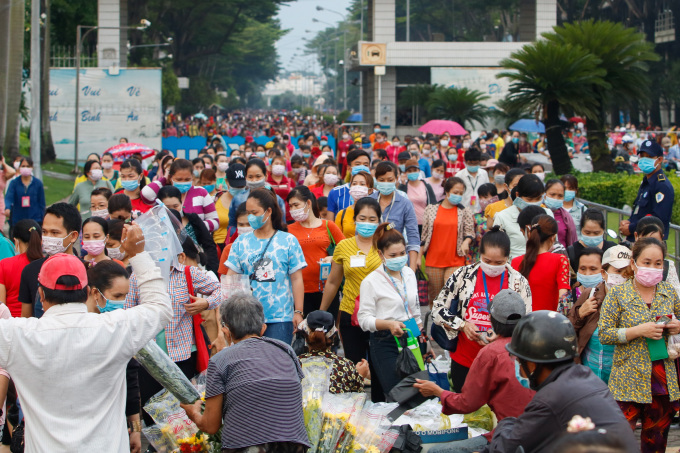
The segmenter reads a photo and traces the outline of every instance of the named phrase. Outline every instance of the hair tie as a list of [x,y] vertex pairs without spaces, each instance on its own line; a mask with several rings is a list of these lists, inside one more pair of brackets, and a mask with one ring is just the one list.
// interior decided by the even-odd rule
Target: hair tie
[[395,228],[395,227],[394,223],[389,223],[387,226],[386,224],[385,231],[388,231],[394,228]]
[[35,230],[37,229],[33,226],[31,227],[30,227],[28,231],[31,232],[34,230]]

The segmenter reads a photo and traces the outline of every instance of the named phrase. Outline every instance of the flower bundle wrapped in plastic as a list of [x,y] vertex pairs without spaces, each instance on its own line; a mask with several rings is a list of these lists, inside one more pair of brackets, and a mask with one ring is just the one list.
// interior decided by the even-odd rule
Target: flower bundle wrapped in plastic
[[180,453],[220,453],[222,450],[221,444],[218,439],[216,439],[212,436],[202,432],[199,432],[190,437],[181,439],[178,440]]
[[302,384],[302,394],[304,421],[308,437],[311,447],[308,453],[316,453],[316,448],[322,432],[323,413],[322,408],[322,401],[324,394],[328,392],[331,371],[333,363],[323,357],[306,359],[302,365],[304,377]]
[[336,451],[339,453],[386,453],[391,450],[397,437],[394,432],[390,431],[391,424],[386,415],[399,405],[396,403],[382,403],[374,404],[367,402],[362,411],[350,420],[345,430],[345,434],[341,440]]
[[179,439],[189,438],[195,435],[198,431],[196,425],[189,419],[176,398],[165,389],[149,399],[144,408],[156,423],[156,425],[142,429],[142,431],[152,445],[159,451],[175,451],[179,446]]
[[181,402],[185,404],[190,404],[196,401],[200,398],[200,394],[179,368],[162,349],[158,346],[154,340],[150,340],[135,356],[135,359],[148,371],[150,375],[160,383],[163,387],[169,391]]
[[351,416],[362,409],[366,397],[365,393],[352,393],[336,394],[326,393],[322,401],[323,418],[321,432],[321,436],[316,451],[319,453],[333,453],[337,450],[338,443],[345,431]]

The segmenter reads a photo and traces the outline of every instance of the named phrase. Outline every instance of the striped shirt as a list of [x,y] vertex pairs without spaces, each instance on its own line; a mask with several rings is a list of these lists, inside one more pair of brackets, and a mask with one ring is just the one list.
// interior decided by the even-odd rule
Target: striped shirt
[[353,204],[354,200],[349,193],[349,184],[344,184],[344,185],[335,187],[330,191],[328,196],[327,203],[327,210],[335,214]]
[[[333,257],[333,261],[343,267],[343,272],[345,279],[343,293],[343,297],[341,301],[340,310],[353,315],[356,298],[359,294],[360,285],[364,278],[380,266],[382,262],[376,249],[372,248],[367,256],[359,250],[355,237],[341,241],[336,248]],[[366,262],[364,267],[351,267],[351,257],[358,254],[366,256]]]
[[[165,335],[168,354],[174,362],[190,359],[192,347],[195,343],[192,316],[186,312],[184,304],[190,302],[184,265],[171,269],[167,290],[171,300],[173,311],[172,319],[165,329]],[[220,284],[206,275],[203,271],[195,267],[190,267],[194,293],[208,295],[206,299],[209,304],[208,310],[216,309],[222,300]],[[130,278],[130,289],[127,296],[124,308],[127,309],[140,304],[140,293],[136,275],[134,272]]]
[[[219,225],[219,217],[215,205],[213,197],[202,187],[196,186],[192,186],[186,194],[182,209],[184,213],[196,213],[203,222],[211,233],[218,229]],[[154,204],[160,189],[167,183],[163,177],[158,180],[150,183],[143,188],[140,192],[140,197],[143,202],[150,205]]]
[[302,409],[302,392],[301,381],[303,374],[299,361],[290,347],[277,339],[263,338],[249,338],[223,350],[211,358],[208,365],[205,398],[223,395],[223,424],[221,439],[223,448],[237,449],[274,442],[291,442],[309,446]]

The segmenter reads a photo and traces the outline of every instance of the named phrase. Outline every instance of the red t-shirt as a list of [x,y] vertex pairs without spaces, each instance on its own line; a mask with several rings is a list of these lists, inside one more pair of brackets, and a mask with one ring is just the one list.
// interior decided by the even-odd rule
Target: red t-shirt
[[25,266],[30,262],[24,252],[22,254],[0,260],[0,284],[5,285],[6,295],[6,304],[11,313],[12,317],[21,317],[21,311],[22,303],[18,301],[21,274]]
[[[531,271],[528,280],[532,295],[532,311],[545,310],[549,310],[556,311],[559,298],[559,290],[564,289],[570,290],[569,277],[569,263],[567,257],[561,254],[553,253],[543,253],[538,255],[536,262]],[[513,259],[511,264],[513,268],[519,271],[520,266],[525,255]]]
[[147,204],[142,201],[140,197],[136,199],[132,199],[131,201],[132,207],[133,212],[137,211],[141,213],[145,213],[151,209],[152,205]]
[[[485,332],[491,329],[490,315],[487,306],[487,299],[484,284],[484,277],[486,278],[486,283],[489,301],[492,301],[494,297],[501,289],[508,288],[508,276],[506,271],[500,276],[496,277],[483,276],[483,271],[479,268],[475,288],[467,308],[464,318],[466,322],[474,323],[477,331]],[[458,335],[458,344],[455,352],[450,353],[451,359],[461,365],[469,368],[482,347],[475,342],[469,340],[463,331],[460,331]]]

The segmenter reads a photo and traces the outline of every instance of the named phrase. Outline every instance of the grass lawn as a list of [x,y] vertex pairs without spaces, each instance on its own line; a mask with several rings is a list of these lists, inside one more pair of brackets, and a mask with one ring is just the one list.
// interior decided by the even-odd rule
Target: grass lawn
[[[666,242],[669,255],[678,256],[678,252],[676,248],[676,240],[675,235],[672,229]],[[607,228],[612,229],[618,233],[619,218],[617,214],[612,212],[608,212],[607,219]],[[630,216],[624,216],[624,219],[626,219]]]
[[43,183],[45,191],[46,203],[47,206],[69,197],[73,190],[74,178],[70,173],[73,169],[73,165],[71,162],[61,161],[57,160],[57,161],[41,165],[42,170],[67,175],[72,179],[65,180],[43,175]]

